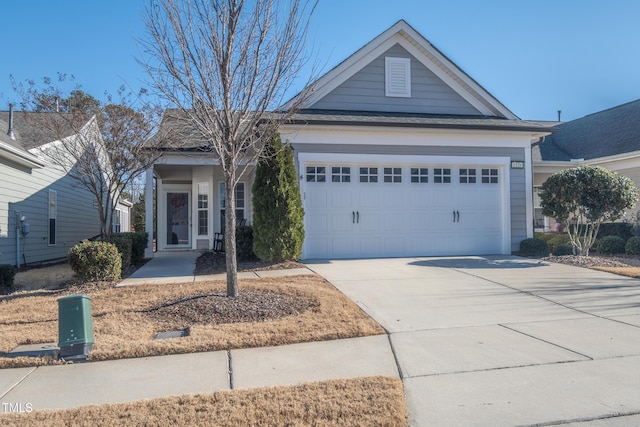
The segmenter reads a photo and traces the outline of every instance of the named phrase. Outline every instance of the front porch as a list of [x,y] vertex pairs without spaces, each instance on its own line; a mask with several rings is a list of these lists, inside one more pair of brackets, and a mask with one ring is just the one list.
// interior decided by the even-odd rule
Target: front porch
[[[149,234],[150,243],[144,256],[153,257],[152,238],[156,239],[156,250],[160,252],[170,250],[214,250],[215,233],[223,233],[224,228],[225,190],[223,171],[214,159],[194,156],[179,159],[171,158],[163,158],[146,172],[146,230]],[[251,191],[256,167],[250,167],[235,188],[236,206],[236,218],[250,224],[252,216]],[[153,211],[156,215],[157,224],[154,230]]]

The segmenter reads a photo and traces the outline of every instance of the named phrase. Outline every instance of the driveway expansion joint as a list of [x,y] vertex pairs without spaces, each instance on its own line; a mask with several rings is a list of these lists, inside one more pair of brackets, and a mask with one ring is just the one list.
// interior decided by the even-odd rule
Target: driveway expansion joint
[[622,413],[618,412],[610,414],[599,416],[598,417],[580,418],[562,420],[558,420],[540,423],[523,425],[515,426],[518,427],[542,427],[563,425],[567,424],[576,423],[585,423],[587,422],[604,420],[634,416],[640,415],[640,412],[636,411],[637,412]]
[[594,358],[567,347],[562,346],[550,341],[545,340],[535,336],[510,327],[504,324],[497,325],[506,329],[520,334],[539,341],[548,344],[565,350],[578,355],[587,359],[588,360],[594,360]]
[[388,331],[383,327],[385,330],[390,348],[395,362],[398,373],[399,378],[402,379],[407,378],[401,367],[396,351],[396,350],[391,339],[391,333]]
[[566,309],[597,318],[606,319],[606,318],[589,312],[572,307],[566,305],[534,293],[529,291],[525,291],[521,289],[516,288],[481,276],[475,275],[465,271],[455,268],[451,268],[451,270],[494,284],[532,297],[537,298],[550,303],[557,305]]

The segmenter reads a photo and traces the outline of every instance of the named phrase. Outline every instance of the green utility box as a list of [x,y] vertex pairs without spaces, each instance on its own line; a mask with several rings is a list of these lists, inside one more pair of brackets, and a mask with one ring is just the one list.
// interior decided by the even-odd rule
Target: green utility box
[[91,350],[95,341],[94,339],[92,319],[90,303],[91,299],[89,296],[80,294],[66,296],[58,299],[58,347],[60,348],[59,357],[68,359],[73,358],[86,358]]

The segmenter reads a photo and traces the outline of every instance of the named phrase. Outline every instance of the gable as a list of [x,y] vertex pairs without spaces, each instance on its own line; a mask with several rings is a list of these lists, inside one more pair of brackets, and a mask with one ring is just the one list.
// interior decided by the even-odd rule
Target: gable
[[[322,98],[307,108],[313,109],[336,110],[401,112],[412,113],[479,116],[481,112],[462,97],[414,56],[399,44],[395,44]],[[408,71],[400,67],[404,64],[397,60],[408,60],[409,66]],[[398,94],[393,93],[394,83]],[[408,74],[408,78],[402,75],[404,73]]]
[[[313,83],[310,92],[304,91],[300,94],[305,98],[294,97],[285,107],[295,105],[302,100],[298,107],[302,109],[377,112],[389,112],[491,117],[504,119],[517,120],[517,116],[508,109],[451,61],[403,20],[401,20]],[[389,95],[388,87],[385,83],[385,58],[409,59],[409,87],[405,87],[403,92]],[[405,81],[399,81],[401,88]],[[396,77],[403,78],[399,72]]]

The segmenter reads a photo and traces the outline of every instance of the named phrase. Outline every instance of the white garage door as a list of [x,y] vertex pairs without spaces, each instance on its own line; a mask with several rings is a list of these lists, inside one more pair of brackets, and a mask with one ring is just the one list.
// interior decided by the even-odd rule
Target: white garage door
[[306,236],[303,254],[305,258],[339,258],[490,254],[504,253],[504,168],[498,165],[466,164],[393,164],[333,163],[307,162],[302,165]]

